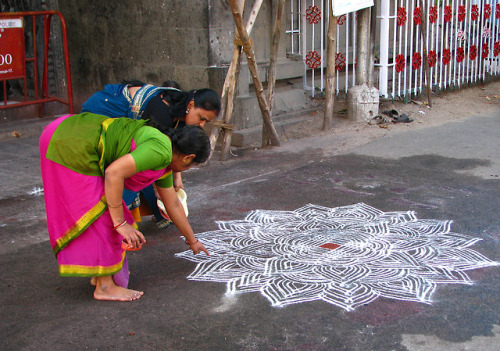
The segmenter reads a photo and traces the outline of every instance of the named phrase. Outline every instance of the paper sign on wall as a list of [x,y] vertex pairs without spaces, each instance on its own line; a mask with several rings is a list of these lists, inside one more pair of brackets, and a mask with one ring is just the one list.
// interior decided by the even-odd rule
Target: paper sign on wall
[[374,4],[373,0],[332,0],[332,11],[334,16],[340,16],[344,14],[356,11],[365,8],[373,6]]
[[[25,74],[25,62],[24,37],[23,18],[0,19],[0,79],[9,79],[23,77]],[[4,97],[0,96],[0,102]]]

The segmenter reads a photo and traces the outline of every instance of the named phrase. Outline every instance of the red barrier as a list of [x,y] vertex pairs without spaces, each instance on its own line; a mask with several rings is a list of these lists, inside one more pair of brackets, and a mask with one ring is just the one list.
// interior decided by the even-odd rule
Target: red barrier
[[[30,12],[14,12],[0,13],[0,83],[3,87],[3,96],[0,96],[0,110],[4,109],[24,106],[28,105],[39,104],[39,110],[40,116],[43,116],[44,103],[56,101],[68,105],[69,109],[69,113],[74,113],[72,88],[68,50],[66,23],[61,13],[57,11],[34,11]],[[49,95],[48,82],[48,56],[51,20],[53,15],[57,15],[60,19],[63,43],[65,68],[67,88],[67,99]],[[38,69],[38,59],[36,43],[37,36],[36,29],[36,18],[43,15],[44,46],[43,55],[43,72],[41,88],[41,94],[39,94]],[[7,81],[21,78],[24,82],[24,101],[8,101],[7,92]],[[32,23],[33,53],[33,57],[26,57],[25,36],[25,21],[31,19]],[[33,87],[34,85],[34,97],[30,99],[27,92],[27,85],[26,64],[32,63],[34,67]]]

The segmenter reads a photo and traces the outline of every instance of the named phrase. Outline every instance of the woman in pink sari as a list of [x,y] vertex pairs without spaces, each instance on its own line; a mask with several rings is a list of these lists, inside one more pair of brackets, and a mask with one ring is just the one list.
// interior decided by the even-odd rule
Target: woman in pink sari
[[201,242],[196,239],[173,187],[172,173],[185,171],[195,164],[204,162],[208,157],[210,148],[208,136],[199,126],[191,126],[167,132],[147,125],[147,121],[124,118],[112,118],[86,113],[61,117],[46,127],[40,139],[41,170],[44,188],[48,230],[51,244],[59,264],[59,273],[63,276],[78,276],[91,277],[91,281],[96,287],[93,298],[100,300],[130,301],[141,297],[143,292],[127,288],[128,280],[128,270],[125,253],[127,249],[139,249],[146,240],[144,236],[137,228],[129,211],[123,203],[122,194],[124,189],[138,191],[154,182],[169,216],[185,238],[193,253],[208,252]]

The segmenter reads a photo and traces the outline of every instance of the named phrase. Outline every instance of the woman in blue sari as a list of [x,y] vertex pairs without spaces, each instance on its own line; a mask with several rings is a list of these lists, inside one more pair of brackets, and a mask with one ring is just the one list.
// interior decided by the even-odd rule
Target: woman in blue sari
[[[120,84],[105,85],[104,90],[94,93],[82,106],[82,112],[89,112],[114,118],[119,117],[127,117],[133,119],[147,119],[163,128],[181,128],[187,125],[197,125],[203,128],[205,124],[216,118],[220,110],[220,99],[217,93],[210,89],[192,90],[188,92],[182,91],[177,83],[172,81],[167,81],[160,87],[138,81],[124,81]],[[155,218],[158,227],[164,228],[171,224],[169,220],[163,218],[157,205],[154,189],[150,186],[142,190],[141,192]],[[124,202],[132,209],[140,206],[140,194],[124,191]],[[174,190],[184,189],[180,173],[174,173]]]

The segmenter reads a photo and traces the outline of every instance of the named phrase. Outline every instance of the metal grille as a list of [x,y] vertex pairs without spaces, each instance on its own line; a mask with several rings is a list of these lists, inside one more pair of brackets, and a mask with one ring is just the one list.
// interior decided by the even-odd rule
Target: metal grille
[[[299,57],[304,63],[303,88],[313,96],[324,91],[326,67],[326,35],[329,23],[330,2],[323,0],[290,0],[290,27],[286,32],[289,37],[288,54],[296,58]],[[347,92],[348,87],[355,85],[355,55],[356,35],[356,13],[351,13],[338,18],[336,66],[336,93]]]
[[442,1],[424,0],[420,1],[400,0],[396,1],[382,0],[380,10],[380,66],[379,87],[381,96],[408,98],[415,94],[420,94],[427,83],[424,71],[425,58],[427,58],[431,86],[435,89],[459,88],[463,85],[480,81],[488,75],[498,75],[500,71],[498,62],[500,49],[498,25],[500,17],[500,5],[497,0],[458,0]]
[[[489,77],[500,75],[500,0],[450,0],[446,1],[426,0],[379,0],[377,4],[377,41],[374,45],[379,75],[378,83],[381,96],[392,98],[400,97],[406,99],[419,94],[427,84],[424,68],[427,59],[429,70],[430,83],[433,89],[459,88],[463,85],[474,83]],[[324,91],[326,62],[326,35],[328,28],[329,1],[321,0],[290,0],[290,20],[288,53],[301,59],[304,63],[303,88],[313,96]],[[351,13],[337,18],[336,90],[338,94],[355,85],[356,56],[356,13]]]

